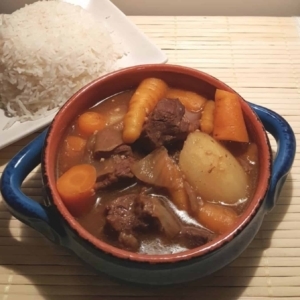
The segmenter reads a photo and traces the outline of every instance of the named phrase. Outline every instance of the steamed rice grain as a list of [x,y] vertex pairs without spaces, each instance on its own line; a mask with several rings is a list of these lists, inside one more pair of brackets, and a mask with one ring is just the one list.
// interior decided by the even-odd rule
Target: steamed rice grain
[[89,13],[78,6],[62,2],[52,1],[42,1],[26,6],[10,15],[0,15],[0,106],[16,120],[21,121],[34,120],[53,112],[52,110],[59,107],[76,91],[90,81],[102,75],[118,68],[117,61],[124,55],[120,43],[113,38],[104,24],[94,19]]

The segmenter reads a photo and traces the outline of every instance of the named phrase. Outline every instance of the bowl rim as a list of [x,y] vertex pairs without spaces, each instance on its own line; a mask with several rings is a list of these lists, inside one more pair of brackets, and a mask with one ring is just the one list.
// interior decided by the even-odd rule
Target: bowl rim
[[[51,205],[55,207],[64,222],[77,236],[90,244],[98,250],[122,259],[127,259],[138,262],[151,263],[172,263],[191,259],[197,257],[204,256],[219,249],[224,245],[232,240],[237,235],[248,225],[262,205],[269,187],[272,167],[272,153],[270,143],[266,132],[262,123],[257,115],[245,100],[234,90],[226,84],[218,79],[202,71],[188,67],[171,64],[148,64],[124,68],[107,74],[96,79],[84,86],[74,94],[69,99],[59,110],[50,125],[46,136],[43,150],[41,163],[43,183]],[[57,129],[55,126],[58,119],[65,115],[76,100],[81,97],[91,88],[99,84],[116,76],[128,76],[132,72],[151,71],[158,72],[173,72],[190,76],[206,82],[214,86],[239,95],[243,112],[255,122],[256,129],[259,130],[260,138],[263,139],[263,150],[267,157],[264,168],[260,165],[260,170],[263,174],[263,181],[259,182],[255,193],[251,201],[236,224],[233,229],[220,235],[211,241],[199,247],[176,253],[170,254],[159,254],[155,255],[143,254],[132,252],[115,247],[101,240],[94,236],[82,227],[75,217],[73,217],[63,203],[58,194],[53,178],[55,175],[49,177],[49,170],[51,164],[48,163],[49,159],[51,142],[52,137]]]

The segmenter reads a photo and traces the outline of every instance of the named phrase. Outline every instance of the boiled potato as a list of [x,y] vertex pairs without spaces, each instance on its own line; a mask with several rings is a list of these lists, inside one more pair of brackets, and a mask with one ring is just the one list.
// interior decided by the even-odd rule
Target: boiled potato
[[204,200],[215,202],[223,202],[229,204],[235,203],[239,200],[247,197],[248,177],[241,166],[232,154],[208,134],[198,131],[189,134],[189,135],[180,154],[179,163],[181,169],[185,175],[187,180]]

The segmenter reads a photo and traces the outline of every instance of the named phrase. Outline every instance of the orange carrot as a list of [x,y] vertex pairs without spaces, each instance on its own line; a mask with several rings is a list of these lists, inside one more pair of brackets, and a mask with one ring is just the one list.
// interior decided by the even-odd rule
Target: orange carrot
[[220,90],[217,90],[215,96],[215,107],[214,122],[213,137],[218,140],[225,140],[241,142],[249,142],[249,139],[240,103],[239,96],[236,94]]
[[69,152],[79,152],[83,151],[86,145],[86,140],[80,137],[76,136],[67,136],[65,140],[66,144],[66,151]]
[[167,92],[168,86],[163,80],[156,78],[146,78],[141,82],[131,98],[129,103],[129,107],[128,111],[125,115],[123,121],[124,126],[123,133],[123,139],[125,143],[132,143],[136,141],[140,136],[145,119],[151,112],[154,108],[159,100],[163,98]]
[[189,212],[189,201],[188,196],[184,188],[179,188],[177,189],[169,189],[172,201],[176,206],[179,210],[183,210],[187,212]]
[[193,112],[197,112],[201,110],[207,100],[206,98],[196,93],[189,91],[178,89],[176,89],[170,88],[167,93],[166,97],[172,99],[177,99],[184,105],[186,109]]
[[70,136],[67,136],[64,142],[63,147],[63,151],[60,152],[58,159],[60,174],[64,173],[66,171],[71,167],[77,164],[80,164],[82,159],[82,155],[84,154],[84,150],[86,145],[86,140],[80,137],[76,136]]
[[210,100],[208,101],[207,101],[204,107],[200,121],[200,125],[201,131],[207,133],[207,134],[211,134],[213,130],[214,120],[214,114],[215,106],[215,102],[211,100]]
[[96,112],[88,111],[79,116],[77,123],[80,134],[84,136],[89,136],[93,134],[96,131],[102,130],[105,126],[106,125],[106,121],[104,116]]
[[91,208],[95,201],[95,194],[94,187],[96,180],[96,170],[94,166],[87,164],[80,164],[82,165],[77,165],[71,168],[67,171],[60,177],[58,179],[56,184],[58,192],[60,195],[64,203],[70,212],[72,214],[76,217],[80,216],[86,212]]
[[237,220],[237,214],[231,208],[223,206],[206,202],[200,208],[198,212],[197,217],[198,221],[204,226],[210,230],[216,233],[221,234],[225,232],[233,227]]

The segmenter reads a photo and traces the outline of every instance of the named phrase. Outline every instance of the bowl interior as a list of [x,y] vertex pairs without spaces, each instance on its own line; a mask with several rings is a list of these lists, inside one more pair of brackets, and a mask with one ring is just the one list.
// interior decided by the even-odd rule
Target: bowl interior
[[56,163],[58,150],[60,146],[62,137],[67,129],[75,118],[84,111],[96,104],[101,100],[120,92],[136,87],[144,78],[153,77],[159,78],[165,81],[171,86],[196,92],[205,96],[209,99],[214,99],[214,96],[216,88],[233,92],[233,90],[225,84],[213,77],[199,71],[192,69],[178,66],[168,65],[145,65],[128,68],[109,74],[94,81],[77,92],[60,110],[53,121],[49,129],[44,151],[44,158],[42,162],[45,183],[51,193],[50,198],[51,203],[55,205],[68,224],[80,237],[89,242],[101,250],[121,258],[127,258],[135,261],[156,263],[163,262],[174,262],[206,254],[221,247],[225,243],[229,242],[238,232],[244,228],[255,214],[263,201],[267,189],[270,176],[271,160],[271,154],[268,139],[261,123],[255,114],[246,102],[241,97],[241,102],[244,115],[247,126],[251,139],[255,141],[259,150],[259,173],[258,184],[252,200],[240,218],[236,226],[232,231],[219,236],[218,238],[200,247],[179,253],[163,255],[153,255],[139,254],[116,248],[105,243],[93,236],[83,228],[69,212],[64,205],[55,187],[56,177]]

